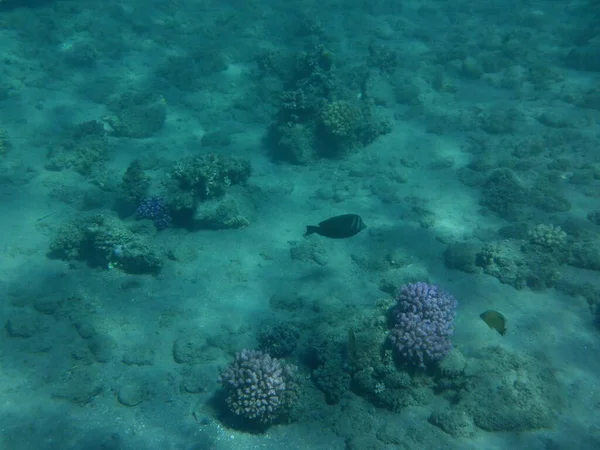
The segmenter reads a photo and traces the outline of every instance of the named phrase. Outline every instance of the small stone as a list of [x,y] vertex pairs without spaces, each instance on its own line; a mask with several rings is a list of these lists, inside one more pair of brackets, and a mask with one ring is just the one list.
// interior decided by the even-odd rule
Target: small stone
[[125,406],[136,406],[143,402],[147,398],[148,394],[147,389],[143,385],[135,383],[131,383],[121,387],[118,393],[117,398],[119,402]]

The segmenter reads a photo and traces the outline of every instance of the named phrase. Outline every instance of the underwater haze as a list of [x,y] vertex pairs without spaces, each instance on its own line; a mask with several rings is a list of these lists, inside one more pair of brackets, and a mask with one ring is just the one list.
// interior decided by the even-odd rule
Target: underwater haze
[[118,0],[0,0],[0,326],[0,450],[411,450],[600,449],[600,35],[599,0]]

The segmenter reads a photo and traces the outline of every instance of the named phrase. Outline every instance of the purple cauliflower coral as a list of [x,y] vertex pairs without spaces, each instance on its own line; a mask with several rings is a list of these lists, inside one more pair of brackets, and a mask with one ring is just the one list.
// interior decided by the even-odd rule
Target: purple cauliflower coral
[[220,377],[222,385],[226,392],[226,402],[231,412],[238,416],[265,424],[269,424],[287,412],[293,404],[297,396],[297,386],[295,382],[295,367],[284,364],[279,360],[259,351],[245,349],[236,354],[235,360],[222,372]]
[[401,286],[396,305],[392,311],[394,328],[389,332],[389,338],[393,345],[407,362],[413,363],[421,368],[425,368],[428,363],[435,363],[442,359],[452,348],[451,338],[454,330],[453,324],[456,314],[457,301],[452,295],[437,286],[421,282]]
[[149,219],[153,220],[155,226],[158,230],[162,230],[168,228],[172,220],[167,206],[161,197],[148,197],[141,201],[136,211],[136,215],[138,219]]

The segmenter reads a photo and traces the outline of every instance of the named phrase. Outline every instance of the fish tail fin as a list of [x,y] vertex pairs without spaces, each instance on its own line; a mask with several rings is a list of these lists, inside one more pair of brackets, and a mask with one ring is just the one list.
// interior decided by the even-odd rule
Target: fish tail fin
[[318,226],[314,226],[308,225],[310,226],[306,226],[306,231],[304,235],[305,236],[311,235],[312,234],[316,232],[319,228]]

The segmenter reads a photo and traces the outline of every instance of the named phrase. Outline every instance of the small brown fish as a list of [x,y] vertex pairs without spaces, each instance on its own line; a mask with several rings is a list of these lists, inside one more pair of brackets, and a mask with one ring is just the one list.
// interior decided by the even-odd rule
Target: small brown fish
[[491,328],[496,330],[500,335],[504,336],[507,331],[507,320],[503,314],[497,311],[493,310],[488,310],[480,314],[480,318]]

